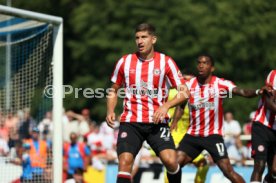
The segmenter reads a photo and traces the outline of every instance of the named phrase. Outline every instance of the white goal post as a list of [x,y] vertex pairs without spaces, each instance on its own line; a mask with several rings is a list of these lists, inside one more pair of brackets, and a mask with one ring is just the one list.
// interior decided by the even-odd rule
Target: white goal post
[[63,81],[63,19],[60,17],[53,16],[34,12],[5,6],[0,5],[0,14],[8,15],[16,17],[25,18],[45,22],[49,23],[53,25],[53,38],[54,36],[53,45],[53,57],[52,61],[53,73],[53,122],[54,127],[53,130],[53,173],[53,183],[62,183],[62,126],[63,104],[63,85],[62,87]]

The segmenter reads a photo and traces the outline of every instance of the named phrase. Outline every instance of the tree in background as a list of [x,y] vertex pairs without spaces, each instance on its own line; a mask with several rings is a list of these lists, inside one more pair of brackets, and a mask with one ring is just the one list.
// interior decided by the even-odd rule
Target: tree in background
[[[217,76],[232,80],[242,87],[258,87],[264,83],[264,77],[272,69],[276,69],[276,37],[275,33],[276,21],[276,2],[272,0],[265,1],[259,0],[225,1],[172,0],[168,2],[164,0],[156,1],[141,1],[124,0],[119,2],[112,0],[93,1],[89,0],[52,0],[20,1],[14,0],[13,7],[21,8],[64,17],[64,79],[65,83],[81,88],[90,88],[95,89],[101,87],[105,88],[109,86],[109,73],[113,70],[113,66],[120,56],[135,50],[135,45],[132,38],[134,29],[137,24],[143,22],[149,22],[155,25],[160,35],[157,50],[163,52],[172,56],[180,67],[187,68],[192,72],[196,70],[193,66],[198,54],[207,52],[215,57],[217,70],[214,72]],[[82,96],[75,100],[72,95],[65,97],[64,107],[80,111],[83,107],[89,107],[95,119],[102,121],[106,113],[105,108],[105,99],[87,99]],[[256,108],[257,98],[249,101],[236,97],[229,103],[225,103],[225,109],[233,112],[239,121],[245,121],[249,113]]]

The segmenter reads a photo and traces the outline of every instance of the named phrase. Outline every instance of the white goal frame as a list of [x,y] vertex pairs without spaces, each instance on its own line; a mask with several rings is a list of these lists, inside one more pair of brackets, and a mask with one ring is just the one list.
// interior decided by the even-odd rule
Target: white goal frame
[[54,41],[53,39],[54,46],[52,63],[53,65],[53,89],[54,87],[53,96],[53,123],[54,127],[53,132],[54,132],[53,141],[53,183],[61,183],[62,181],[62,150],[62,126],[63,104],[63,18],[35,12],[0,5],[0,10],[1,14],[11,15],[13,16],[25,18],[51,23],[54,25]]

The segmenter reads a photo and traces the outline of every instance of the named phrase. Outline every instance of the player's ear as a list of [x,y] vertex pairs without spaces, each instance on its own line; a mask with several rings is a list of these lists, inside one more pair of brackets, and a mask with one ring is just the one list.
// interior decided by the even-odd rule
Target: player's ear
[[155,44],[157,41],[157,36],[154,35],[152,38],[152,44]]

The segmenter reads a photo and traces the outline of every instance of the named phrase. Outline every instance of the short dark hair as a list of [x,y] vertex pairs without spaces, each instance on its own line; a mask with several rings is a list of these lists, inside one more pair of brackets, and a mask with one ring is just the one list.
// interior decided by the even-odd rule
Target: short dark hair
[[147,23],[142,23],[138,25],[135,30],[135,33],[142,31],[147,31],[150,32],[148,33],[152,35],[156,35],[156,31],[155,27],[151,24]]
[[200,54],[198,57],[198,61],[201,57],[207,57],[211,63],[212,66],[216,65],[215,64],[215,62],[212,56],[206,53],[202,53],[204,54]]

